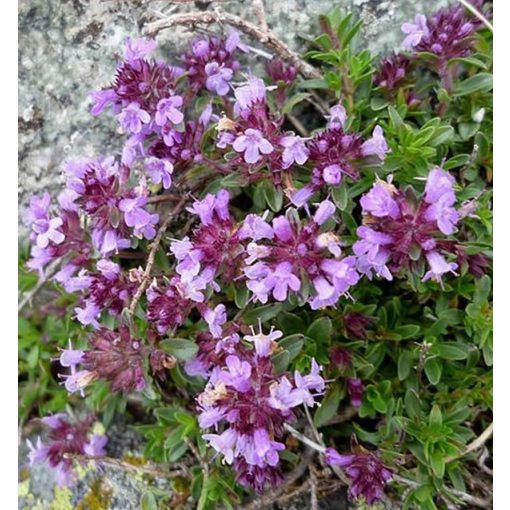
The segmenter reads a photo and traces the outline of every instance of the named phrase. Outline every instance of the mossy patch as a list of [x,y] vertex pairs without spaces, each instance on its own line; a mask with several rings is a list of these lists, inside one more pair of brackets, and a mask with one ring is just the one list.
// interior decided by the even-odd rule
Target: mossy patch
[[113,490],[106,480],[97,478],[98,479],[93,480],[87,493],[81,501],[76,505],[76,510],[109,510],[111,503],[113,494]]

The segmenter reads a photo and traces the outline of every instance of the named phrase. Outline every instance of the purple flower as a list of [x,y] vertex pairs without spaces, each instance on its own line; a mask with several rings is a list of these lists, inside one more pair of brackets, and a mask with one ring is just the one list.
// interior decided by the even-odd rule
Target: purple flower
[[206,322],[213,337],[217,338],[221,337],[222,333],[222,325],[226,322],[227,318],[225,305],[219,303],[214,310],[207,308],[203,314],[203,317]]
[[261,79],[255,78],[250,78],[247,85],[236,88],[234,92],[237,101],[236,106],[240,112],[250,109],[255,103],[264,101],[266,96],[266,88],[264,83]]
[[106,108],[117,101],[118,97],[116,93],[113,89],[104,89],[106,90],[93,91],[90,93],[93,103],[90,113],[94,116],[100,115],[104,110]]
[[84,355],[84,351],[72,349],[71,344],[69,340],[70,348],[63,350],[59,359],[60,363],[63,367],[69,367],[80,364],[83,360]]
[[392,192],[397,190],[393,186],[389,185],[382,181],[375,184],[370,191],[363,196],[360,201],[363,211],[377,217],[381,217],[389,216],[394,219],[398,218],[400,214],[399,206],[392,196]]
[[55,244],[60,244],[64,242],[65,236],[59,229],[63,224],[63,220],[59,217],[48,220],[45,219],[37,220],[33,223],[32,228],[37,235],[36,240],[37,245],[41,248],[46,248],[51,241]]
[[183,104],[183,100],[181,96],[174,96],[166,98],[160,100],[157,105],[157,109],[155,117],[156,124],[159,126],[164,126],[169,120],[173,125],[178,125],[183,121],[184,117],[183,113],[179,109]]
[[314,188],[310,185],[305,185],[304,187],[294,192],[291,197],[291,201],[295,206],[300,207],[304,205],[311,198],[315,192]]
[[333,448],[326,448],[325,455],[325,459],[327,464],[334,466],[339,466],[343,468],[349,466],[352,462],[354,458],[354,455],[343,455],[339,453]]
[[347,114],[345,108],[341,104],[337,104],[329,109],[329,115],[326,115],[326,119],[328,119],[328,123],[327,125],[328,129],[343,128],[347,119]]
[[147,160],[146,165],[146,170],[153,184],[162,184],[164,189],[170,189],[172,182],[172,175],[174,168],[171,162],[165,159],[160,159],[152,157]]
[[249,238],[255,241],[263,239],[271,239],[275,236],[273,230],[269,224],[261,217],[255,214],[248,214],[238,232],[239,239],[243,240]]
[[439,229],[443,234],[448,235],[452,234],[454,232],[455,226],[459,219],[459,213],[452,207],[456,201],[455,193],[448,192],[441,195],[439,199],[428,207],[425,213],[425,219],[432,221],[436,221]]
[[360,407],[362,402],[362,398],[364,391],[364,386],[361,379],[355,378],[349,378],[347,381],[347,388],[349,396],[351,400],[351,405],[354,407]]
[[[149,234],[146,238],[151,239],[155,234],[155,229],[151,226],[158,222],[159,216],[158,214],[150,214],[143,208],[147,203],[147,197],[143,196],[139,196],[135,198],[128,198],[124,199],[119,202],[119,208],[124,214],[124,220],[127,226],[132,227],[137,231],[141,231]],[[144,230],[147,226],[152,227],[148,232]]]
[[439,167],[434,167],[429,173],[425,188],[425,193],[424,200],[430,204],[433,204],[439,200],[444,194],[454,194],[454,190],[453,186],[455,182],[454,177],[446,171]]
[[342,172],[340,166],[337,164],[333,164],[325,167],[322,171],[322,176],[325,182],[333,186],[337,186],[340,184],[342,177]]
[[286,136],[280,139],[280,144],[285,148],[282,154],[282,160],[284,164],[283,168],[288,168],[294,163],[302,165],[307,161],[309,152],[303,139],[297,136]]
[[384,497],[384,488],[387,482],[392,478],[392,474],[390,470],[384,466],[377,455],[371,452],[342,455],[331,448],[327,448],[325,455],[326,461],[331,465],[337,465],[342,468],[350,480],[351,484],[349,490],[349,495],[355,499],[362,495],[370,506]]
[[155,40],[148,40],[143,38],[135,39],[127,38],[125,42],[125,58],[129,63],[133,65],[138,60],[144,59],[147,55],[153,52],[157,45]]
[[274,149],[270,142],[264,138],[262,133],[257,129],[250,128],[245,130],[243,134],[237,137],[233,144],[233,149],[237,152],[244,152],[244,159],[246,163],[253,164],[260,160],[261,154],[270,154]]
[[256,334],[252,326],[251,326],[252,335],[248,335],[244,336],[244,339],[254,344],[255,350],[258,356],[262,357],[266,357],[271,355],[275,349],[276,345],[275,340],[282,337],[283,333],[278,330],[274,330],[273,326],[268,334],[263,334],[261,323],[259,326],[259,333]]
[[429,30],[426,17],[422,14],[417,14],[415,17],[414,23],[404,23],[401,28],[402,32],[405,34],[407,34],[403,42],[403,46],[407,49],[411,49],[415,47],[419,44],[423,37],[428,36]]
[[96,457],[100,457],[106,455],[105,447],[109,439],[104,435],[93,434],[88,443],[84,444],[84,453],[91,456]]
[[282,262],[276,266],[274,270],[270,272],[264,280],[264,286],[268,293],[272,291],[273,297],[278,301],[286,301],[288,290],[290,289],[296,292],[300,289],[301,283],[299,279],[292,271],[292,266],[290,262]]
[[208,77],[206,81],[206,86],[208,90],[216,92],[218,95],[223,96],[228,94],[229,90],[229,82],[233,76],[233,72],[230,68],[220,65],[216,62],[210,62],[205,67],[205,72]]
[[98,458],[105,455],[104,447],[108,440],[106,436],[92,433],[92,426],[95,420],[92,416],[80,421],[71,421],[66,414],[61,414],[49,416],[42,419],[42,423],[48,427],[47,438],[44,444],[39,437],[35,446],[30,440],[26,440],[29,448],[29,459],[31,465],[40,464],[46,462],[55,474],[58,485],[63,486],[73,484],[76,478],[73,468],[73,459],[67,456],[87,454]]
[[130,103],[118,116],[119,121],[122,127],[126,132],[136,134],[142,132],[142,124],[148,124],[151,120],[150,115],[145,111],[141,109],[139,103]]
[[372,137],[366,141],[362,144],[361,149],[363,156],[369,156],[374,155],[379,157],[379,159],[384,160],[387,152],[389,151],[388,146],[386,140],[385,140],[383,131],[381,127],[377,125],[374,129]]
[[426,281],[430,279],[439,282],[442,286],[442,276],[447,273],[451,271],[454,275],[458,265],[455,263],[448,263],[443,256],[436,251],[431,251],[426,254],[427,263],[429,263],[430,269],[425,275],[421,281]]
[[221,371],[219,378],[226,386],[231,386],[241,393],[248,391],[251,387],[250,377],[251,373],[251,367],[249,363],[242,361],[235,355],[229,355],[225,361],[227,370]]
[[313,218],[314,222],[320,225],[324,224],[326,221],[332,217],[336,210],[336,206],[332,202],[328,200],[323,200],[319,205],[317,209]]
[[233,462],[234,456],[234,450],[238,439],[238,435],[236,431],[231,428],[229,428],[220,435],[214,434],[205,434],[201,437],[207,441],[208,441],[210,446],[223,455],[225,463],[230,464]]

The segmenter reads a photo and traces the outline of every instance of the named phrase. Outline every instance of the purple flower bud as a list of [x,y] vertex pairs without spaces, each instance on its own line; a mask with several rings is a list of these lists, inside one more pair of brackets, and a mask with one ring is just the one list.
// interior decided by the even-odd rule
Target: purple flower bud
[[361,379],[355,378],[349,378],[347,381],[347,388],[351,401],[351,405],[354,407],[360,407],[362,402],[362,398],[364,391],[364,386]]
[[349,466],[352,462],[354,458],[354,455],[343,455],[339,453],[333,448],[327,448],[325,454],[325,459],[327,464],[334,466],[339,466],[343,468]]

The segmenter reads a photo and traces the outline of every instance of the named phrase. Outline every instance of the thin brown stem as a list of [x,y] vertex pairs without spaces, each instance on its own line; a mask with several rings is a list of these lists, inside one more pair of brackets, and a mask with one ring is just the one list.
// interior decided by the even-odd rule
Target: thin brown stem
[[150,281],[152,268],[154,264],[156,254],[164,234],[172,221],[180,212],[184,206],[188,198],[189,194],[187,193],[182,197],[177,205],[168,214],[165,220],[159,229],[151,247],[141,282],[136,292],[131,301],[129,308],[129,314],[131,317],[134,313],[137,305],[143,293],[146,289]]
[[153,36],[162,30],[177,25],[188,25],[193,26],[197,24],[205,24],[224,23],[235,27],[246,34],[254,38],[264,45],[268,47],[284,60],[289,62],[296,66],[302,75],[308,78],[321,78],[320,72],[310,64],[300,58],[298,54],[293,51],[272,32],[263,30],[255,25],[244,20],[238,16],[225,12],[216,10],[216,12],[197,12],[177,14],[170,16],[165,19],[155,21],[145,25],[143,31],[146,35]]
[[492,437],[493,433],[493,423],[491,423],[478,437],[468,444],[465,450],[458,455],[447,458],[446,461],[449,462],[456,459],[464,456],[480,448]]
[[49,280],[57,271],[60,265],[62,259],[58,258],[49,264],[43,277],[39,279],[37,283],[33,288],[26,292],[21,300],[18,305],[18,314],[24,309],[27,304],[31,304],[32,300],[36,295],[44,286]]

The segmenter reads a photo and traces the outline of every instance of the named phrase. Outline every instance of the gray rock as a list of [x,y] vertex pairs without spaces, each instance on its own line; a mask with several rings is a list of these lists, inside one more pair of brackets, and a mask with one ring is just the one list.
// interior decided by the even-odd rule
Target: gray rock
[[[97,0],[20,0],[19,7],[19,199],[21,213],[32,194],[48,191],[55,195],[62,184],[61,163],[70,156],[101,154],[114,154],[120,149],[121,139],[116,132],[114,121],[105,114],[99,119],[90,117],[88,92],[109,83],[114,74],[117,56],[122,52],[123,39],[139,35],[144,23],[155,20],[165,14],[198,9],[192,4],[169,7],[169,2],[162,0],[103,1]],[[413,18],[415,12],[428,12],[446,3],[446,0],[419,0],[412,2],[401,0],[344,0],[335,3],[361,17],[368,46],[374,52],[379,53],[398,46],[401,36],[399,27],[404,20]],[[329,0],[266,0],[268,25],[292,48],[300,50],[306,47],[305,38],[318,34],[317,16],[328,11],[334,3]],[[158,37],[162,45],[161,54],[167,57],[176,56],[193,35],[182,26],[162,32]],[[256,20],[250,0],[220,2],[222,9],[238,14],[253,22]]]

